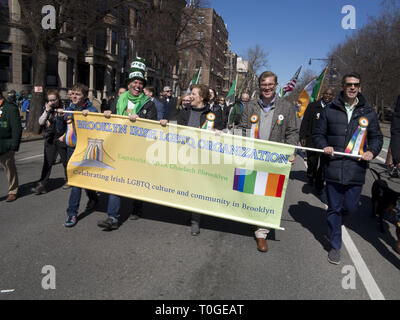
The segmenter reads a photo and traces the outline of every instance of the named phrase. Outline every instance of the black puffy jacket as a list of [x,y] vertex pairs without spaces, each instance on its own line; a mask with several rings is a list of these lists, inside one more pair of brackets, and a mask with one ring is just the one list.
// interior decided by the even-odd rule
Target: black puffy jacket
[[[369,123],[367,130],[367,151],[371,151],[375,157],[380,154],[383,143],[383,136],[379,124],[377,115],[367,100],[360,94],[358,95],[359,102],[355,108],[349,124],[348,120],[342,93],[341,93],[325,108],[321,115],[320,121],[313,135],[313,140],[316,147],[322,149],[329,147],[333,147],[336,152],[344,152],[359,125],[360,118],[367,118]],[[345,185],[363,185],[365,182],[365,174],[368,166],[368,162],[348,157],[336,155],[330,158],[325,167],[325,175],[326,181],[339,183]]]
[[391,145],[392,155],[395,162],[396,163],[400,163],[400,97],[399,95],[397,102],[393,115],[391,127]]

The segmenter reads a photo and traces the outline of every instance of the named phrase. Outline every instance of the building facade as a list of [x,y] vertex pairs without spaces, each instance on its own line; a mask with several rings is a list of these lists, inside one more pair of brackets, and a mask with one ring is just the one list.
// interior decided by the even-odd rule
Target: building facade
[[225,94],[229,85],[228,82],[232,83],[235,76],[226,70],[230,65],[236,63],[231,61],[227,64],[228,45],[229,43],[228,38],[229,36],[227,28],[221,16],[217,14],[213,8],[201,8],[197,10],[195,19],[189,25],[183,40],[192,41],[194,45],[185,49],[180,55],[180,70],[179,74],[181,90],[185,92],[196,72],[201,68],[201,74],[200,83],[208,85],[212,88],[219,94]]
[[[142,48],[138,39],[138,33],[147,28],[146,21],[144,14],[148,15],[149,10],[162,10],[163,0],[148,0],[148,5],[145,13],[143,9],[131,2],[105,16],[102,24],[97,27],[94,32],[88,32],[85,37],[67,37],[50,48],[47,53],[46,88],[58,88],[62,98],[66,98],[68,89],[76,82],[83,83],[89,87],[89,98],[99,101],[104,98],[108,98],[116,94],[119,87],[125,86],[125,82],[129,74],[130,64],[134,57],[139,56],[146,57],[148,64],[148,84],[155,86],[158,91],[165,85],[173,85],[177,83],[176,70],[177,63],[164,60],[159,49],[149,46]],[[0,89],[4,92],[11,90],[30,92],[34,91],[33,76],[33,66],[34,52],[29,35],[17,24],[21,17],[21,8],[18,0],[0,0],[0,7],[2,14],[2,23],[0,29]],[[183,9],[186,4],[185,0],[175,0]]]

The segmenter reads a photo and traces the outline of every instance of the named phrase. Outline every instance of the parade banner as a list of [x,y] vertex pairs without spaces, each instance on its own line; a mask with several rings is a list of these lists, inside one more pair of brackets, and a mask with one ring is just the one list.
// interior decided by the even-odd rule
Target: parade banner
[[253,139],[236,135],[231,135],[205,130],[169,124],[165,127],[154,121],[139,119],[135,122],[131,122],[128,117],[114,115],[107,119],[103,114],[91,113],[86,117],[79,113],[74,113],[74,120],[77,139],[76,149],[68,164],[68,185],[145,201],[184,210],[263,227],[283,230],[280,226],[281,217],[291,166],[289,160],[294,152],[294,146]]

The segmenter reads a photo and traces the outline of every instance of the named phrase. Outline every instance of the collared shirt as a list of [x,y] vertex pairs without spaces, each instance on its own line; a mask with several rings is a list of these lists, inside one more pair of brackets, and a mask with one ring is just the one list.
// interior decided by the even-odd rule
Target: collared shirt
[[261,100],[260,98],[260,103],[262,106],[264,110],[264,111],[268,112],[274,105],[276,100],[276,94],[270,104],[266,105],[268,106],[264,105],[262,98]]
[[346,111],[347,112],[348,122],[349,123],[350,123],[355,106],[357,106],[359,102],[359,100],[360,99],[356,98],[355,102],[352,106],[348,103],[346,101],[344,102]]

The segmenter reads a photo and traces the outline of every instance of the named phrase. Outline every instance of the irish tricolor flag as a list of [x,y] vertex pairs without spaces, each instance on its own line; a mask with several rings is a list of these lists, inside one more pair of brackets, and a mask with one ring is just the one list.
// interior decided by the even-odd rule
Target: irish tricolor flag
[[236,168],[235,171],[234,183],[233,190],[248,194],[271,197],[281,198],[286,178],[285,175],[276,174],[265,172],[260,172],[249,170]]
[[188,89],[187,90],[187,94],[190,94],[191,90],[191,86],[197,84],[199,84],[200,80],[201,70],[201,66],[198,71],[197,71],[189,85]]
[[301,93],[298,99],[298,103],[301,104],[300,109],[298,113],[299,118],[303,117],[304,114],[307,108],[308,104],[317,101],[319,98],[320,91],[322,87],[322,86],[328,67],[324,69],[324,70],[318,78],[311,81]]

